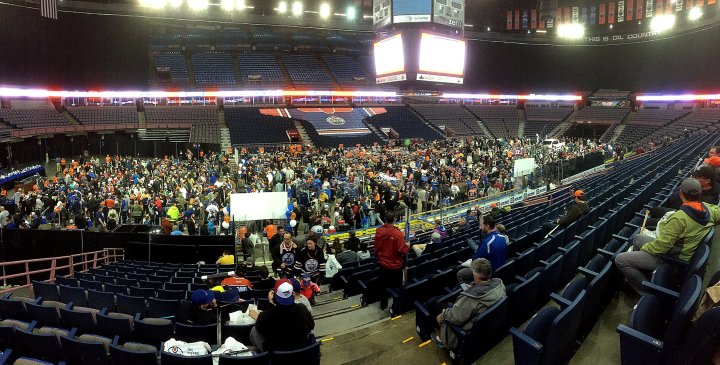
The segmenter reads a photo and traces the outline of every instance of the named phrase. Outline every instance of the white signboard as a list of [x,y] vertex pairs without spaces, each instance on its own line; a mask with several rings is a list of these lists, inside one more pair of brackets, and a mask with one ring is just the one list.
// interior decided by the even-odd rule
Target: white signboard
[[273,219],[286,219],[286,214],[288,206],[288,196],[286,192],[264,192],[262,193],[253,193],[231,194],[230,200],[231,218],[234,221],[244,221]]

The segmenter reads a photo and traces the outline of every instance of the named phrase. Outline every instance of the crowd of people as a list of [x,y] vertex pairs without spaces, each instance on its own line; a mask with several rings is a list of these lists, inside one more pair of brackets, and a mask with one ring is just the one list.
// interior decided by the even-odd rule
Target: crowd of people
[[[549,163],[561,158],[573,158],[605,148],[588,141],[568,141],[561,150],[549,149],[532,139],[494,140],[479,137],[428,142],[419,141],[409,145],[332,149],[282,147],[241,151],[237,163],[230,152],[188,152],[180,156],[146,159],[131,157],[112,156],[57,160],[57,173],[47,178],[39,178],[31,190],[3,191],[1,199],[6,212],[0,212],[0,225],[7,228],[112,230],[119,225],[127,223],[162,225],[164,234],[183,235],[214,235],[230,233],[229,194],[271,191],[286,192],[293,207],[287,218],[295,234],[305,233],[320,219],[324,227],[333,226],[351,229],[383,224],[386,212],[408,209],[416,213],[436,209],[441,206],[497,194],[513,188],[518,182],[513,176],[513,160],[532,156],[540,163]],[[547,183],[534,173],[521,183],[533,187]]]

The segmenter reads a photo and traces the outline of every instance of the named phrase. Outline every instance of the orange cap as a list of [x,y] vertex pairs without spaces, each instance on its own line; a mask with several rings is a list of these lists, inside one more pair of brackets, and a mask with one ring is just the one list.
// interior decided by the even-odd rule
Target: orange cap
[[580,197],[584,196],[584,191],[582,190],[576,190],[574,193],[574,197]]
[[493,208],[497,207],[497,203],[492,203],[489,205]]

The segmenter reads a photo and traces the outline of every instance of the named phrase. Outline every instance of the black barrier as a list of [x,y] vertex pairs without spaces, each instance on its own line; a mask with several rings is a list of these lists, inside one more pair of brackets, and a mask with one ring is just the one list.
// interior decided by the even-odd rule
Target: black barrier
[[564,179],[602,165],[604,164],[603,154],[600,152],[594,152],[589,154],[571,159],[566,160],[562,160],[541,166],[542,175],[546,180],[558,182]]
[[233,236],[172,236],[126,233],[114,233],[88,232],[77,230],[40,230],[18,229],[0,229],[0,246],[1,260],[5,262],[70,255],[85,252],[99,251],[105,248],[124,248],[126,259],[134,260],[175,263],[195,263],[202,260],[208,263],[214,263],[225,249],[234,251]]

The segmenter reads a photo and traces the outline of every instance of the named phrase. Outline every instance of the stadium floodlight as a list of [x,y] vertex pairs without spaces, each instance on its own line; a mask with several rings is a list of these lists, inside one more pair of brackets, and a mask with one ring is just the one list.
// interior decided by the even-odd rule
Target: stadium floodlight
[[182,6],[183,2],[183,0],[169,0],[170,7],[174,8],[178,8]]
[[325,2],[323,2],[320,6],[319,10],[319,14],[321,18],[326,19],[330,17],[331,11],[330,4]]
[[347,8],[346,15],[347,19],[350,20],[354,20],[356,16],[356,10],[354,6],[350,6]]
[[673,28],[675,24],[676,16],[669,14],[664,15],[659,15],[652,18],[650,25],[650,30],[661,33],[669,30]]
[[325,2],[323,2],[320,6],[319,10],[319,14],[321,18],[326,19],[330,17],[331,13],[331,8],[329,3]]
[[235,9],[235,0],[221,0],[221,8],[226,11],[231,12]]
[[557,27],[557,35],[562,38],[569,39],[579,39],[583,38],[585,33],[585,29],[583,25],[576,23],[571,23],[567,24],[562,24]]
[[236,9],[238,10],[242,10],[246,8],[245,1],[246,0],[236,0]]
[[200,11],[207,10],[207,9],[209,5],[209,1],[207,0],[188,0],[188,5],[191,10]]
[[287,2],[285,1],[280,1],[277,8],[275,9],[281,14],[283,14],[287,12],[288,8]]
[[702,9],[698,7],[694,7],[689,11],[688,15],[688,19],[692,21],[695,21],[701,18],[703,14]]
[[293,16],[298,17],[299,17],[302,15],[303,11],[303,5],[301,1],[295,1],[292,5],[292,12]]

